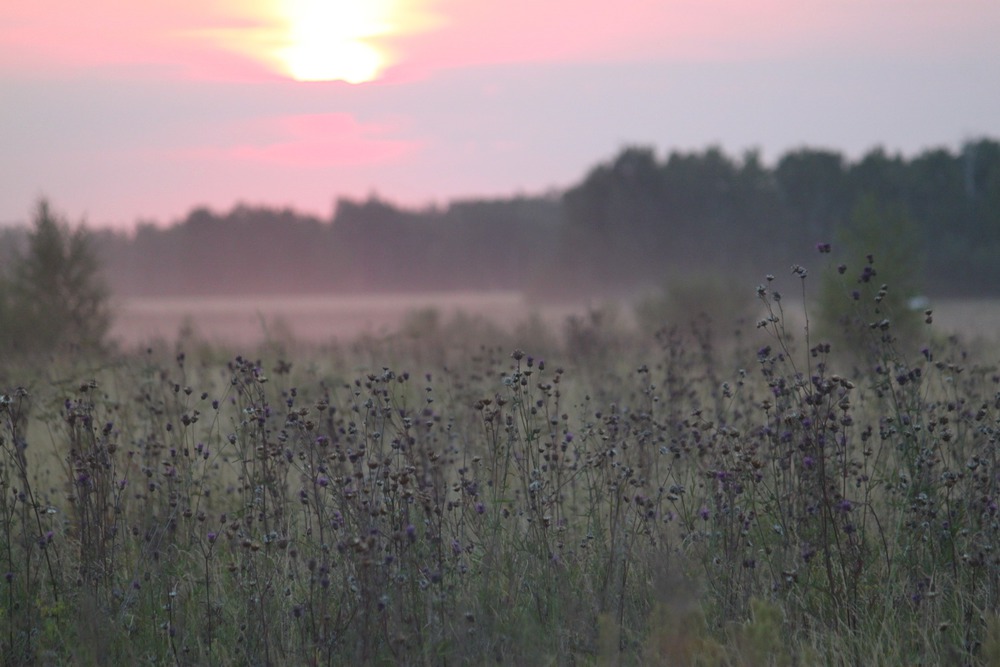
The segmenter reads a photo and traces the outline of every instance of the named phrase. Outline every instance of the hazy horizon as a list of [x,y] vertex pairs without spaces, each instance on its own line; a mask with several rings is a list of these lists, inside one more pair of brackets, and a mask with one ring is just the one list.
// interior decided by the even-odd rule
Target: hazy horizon
[[338,197],[364,198],[373,192],[400,206],[417,208],[459,199],[534,194],[569,185],[625,145],[649,145],[664,153],[717,145],[731,155],[757,148],[766,161],[802,146],[835,149],[854,159],[875,146],[910,156],[935,146],[954,149],[970,138],[1000,136],[1000,86],[996,86],[995,63],[1000,61],[1000,4],[971,0],[944,5],[852,0],[816,5],[780,0],[758,3],[628,0],[611,8],[595,0],[545,3],[403,0],[331,5],[260,0],[254,3],[153,1],[139,5],[98,0],[85,6],[63,0],[42,5],[16,0],[0,7],[0,81],[6,103],[0,111],[0,222],[26,221],[37,197],[46,196],[73,221],[84,217],[92,227],[131,228],[139,219],[168,225],[199,205],[223,211],[242,201],[328,217]]
[[[301,216],[312,216],[327,222],[335,216],[338,200],[345,199],[358,202],[376,199],[401,210],[422,213],[465,202],[508,200],[520,197],[539,198],[559,195],[583,181],[590,170],[613,159],[614,155],[609,153],[580,168],[577,176],[558,186],[553,185],[535,190],[520,189],[507,192],[494,192],[479,194],[456,194],[446,198],[434,197],[422,200],[406,201],[374,188],[359,194],[331,193],[327,211],[306,209],[292,202],[257,201],[250,197],[238,197],[228,204],[222,203],[214,205],[203,202],[193,202],[169,219],[139,218],[127,225],[91,220],[85,213],[75,215],[63,207],[46,192],[41,192],[28,205],[21,219],[0,220],[0,227],[29,226],[37,202],[44,199],[52,205],[59,216],[65,216],[71,224],[83,223],[91,230],[134,231],[141,224],[150,224],[162,228],[183,224],[191,212],[204,208],[215,214],[223,215],[240,207],[280,210],[290,210]],[[802,144],[790,147],[773,155],[766,154],[757,146],[738,151],[730,151],[716,142],[701,146],[677,147],[667,150],[637,142],[623,144],[622,149],[630,147],[650,148],[665,156],[672,150],[691,153],[718,148],[727,156],[737,160],[751,151],[759,156],[763,167],[773,170],[778,160],[787,152],[801,149],[836,152],[852,163],[874,150],[883,150],[888,155],[911,159],[925,152],[939,149],[957,153],[966,142],[979,140],[998,141],[1000,137],[981,135],[969,135],[954,145],[928,144],[910,151],[892,150],[883,143],[876,143],[853,152],[843,151],[834,146]]]

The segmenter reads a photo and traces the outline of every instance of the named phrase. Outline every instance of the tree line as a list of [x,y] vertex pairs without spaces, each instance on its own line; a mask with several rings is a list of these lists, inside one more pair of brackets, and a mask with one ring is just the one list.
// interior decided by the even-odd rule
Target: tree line
[[882,211],[894,219],[881,241],[912,249],[904,258],[924,293],[934,295],[997,294],[1000,288],[1000,175],[1000,142],[983,138],[965,143],[958,151],[933,148],[908,159],[876,148],[853,162],[839,152],[805,147],[784,154],[770,167],[753,151],[736,158],[715,147],[659,157],[652,147],[626,147],[613,158],[592,168],[579,183],[560,193],[499,199],[456,201],[442,207],[406,209],[373,195],[366,200],[339,199],[329,219],[304,215],[293,210],[239,205],[224,214],[199,207],[170,227],[141,222],[133,233],[94,231],[92,240],[111,289],[118,295],[262,294],[465,289],[515,289],[551,297],[578,291],[612,294],[687,276],[748,271],[753,276],[808,259],[816,243],[873,233],[871,211]]

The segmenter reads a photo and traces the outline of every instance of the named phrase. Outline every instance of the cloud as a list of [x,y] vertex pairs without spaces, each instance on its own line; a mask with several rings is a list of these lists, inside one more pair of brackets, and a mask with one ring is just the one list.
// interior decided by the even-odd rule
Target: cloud
[[322,114],[298,114],[257,120],[245,123],[235,130],[236,137],[225,145],[193,147],[169,151],[171,158],[258,164],[310,169],[397,163],[420,150],[425,144],[421,141],[394,137],[403,124],[398,121],[363,123],[348,113],[326,113]]

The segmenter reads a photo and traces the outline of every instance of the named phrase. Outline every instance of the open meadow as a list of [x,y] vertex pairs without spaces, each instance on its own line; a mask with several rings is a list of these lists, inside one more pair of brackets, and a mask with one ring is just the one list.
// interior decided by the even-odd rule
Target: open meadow
[[[114,303],[115,319],[109,336],[126,348],[139,346],[153,340],[172,341],[182,334],[230,346],[252,346],[276,338],[314,345],[355,339],[364,336],[386,336],[399,333],[415,325],[426,325],[429,317],[440,324],[459,318],[484,321],[510,334],[532,320],[557,333],[569,317],[586,318],[590,310],[608,311],[607,303],[579,300],[574,303],[538,304],[513,291],[494,291],[333,296],[187,297],[136,297],[119,299]],[[936,316],[933,329],[939,336],[957,334],[969,340],[994,341],[1000,336],[1000,299],[949,299],[934,300],[932,305]],[[613,312],[626,327],[634,323],[630,308],[627,303]],[[802,327],[801,307],[791,307],[787,315]],[[735,299],[753,304],[752,288],[744,295],[736,295]]]
[[1000,378],[993,316],[980,304],[944,303],[916,335],[897,339],[888,319],[860,327],[851,347],[819,339],[803,307],[776,298],[771,282],[747,293],[751,316],[735,321],[676,312],[657,329],[637,328],[627,314],[600,308],[533,316],[514,295],[496,295],[477,312],[458,302],[420,304],[407,316],[408,301],[345,301],[319,317],[323,304],[307,300],[241,309],[223,301],[155,309],[129,304],[118,322],[119,351],[102,356],[57,355],[7,364],[0,375],[0,538],[0,640],[4,664],[336,665],[345,664],[560,664],[741,665],[996,664],[1000,657],[1000,450]]
[[258,344],[270,338],[282,338],[315,345],[337,340],[346,341],[365,336],[384,336],[400,332],[421,319],[449,320],[457,315],[475,319],[484,319],[507,330],[536,316],[549,327],[557,327],[571,314],[581,314],[587,307],[569,305],[534,307],[519,293],[511,291],[457,292],[398,294],[366,294],[339,296],[185,297],[135,297],[122,299],[115,304],[116,318],[110,336],[127,347],[139,345],[155,339],[174,340],[182,330],[207,341],[237,346]]

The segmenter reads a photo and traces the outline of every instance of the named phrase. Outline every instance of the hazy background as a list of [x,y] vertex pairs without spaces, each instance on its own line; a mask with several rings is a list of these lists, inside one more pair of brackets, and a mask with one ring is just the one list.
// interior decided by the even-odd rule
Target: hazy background
[[[1000,39],[1000,4],[990,1],[835,0],[830,2],[699,0],[551,0],[541,3],[524,0],[428,0],[319,3],[302,0],[150,0],[144,3],[6,0],[0,7],[0,221],[25,221],[37,196],[47,194],[63,211],[97,225],[128,229],[139,219],[169,225],[200,205],[226,211],[238,202],[284,207],[327,218],[338,195],[364,199],[372,190],[400,205],[444,204],[454,198],[535,194],[570,185],[588,168],[629,144],[649,145],[660,151],[699,150],[715,143],[735,155],[757,147],[766,162],[803,145],[832,148],[855,160],[878,144],[908,156],[938,145],[957,150],[964,141],[981,136],[1000,136]],[[383,64],[369,83],[296,82],[276,54],[302,37],[301,23],[311,23],[327,42],[335,37],[377,52]],[[308,7],[340,6],[343,13],[309,18]]]
[[[654,1],[386,0],[335,3],[312,0],[153,0],[139,4],[116,0],[32,2],[11,0],[0,8],[0,226],[26,224],[38,197],[48,197],[58,212],[97,231],[96,244],[128,331],[175,333],[187,316],[204,326],[213,315],[231,317],[219,330],[259,331],[267,321],[311,333],[354,322],[354,331],[399,324],[403,307],[522,313],[647,294],[670,285],[696,284],[717,295],[752,289],[762,274],[812,259],[816,242],[834,241],[836,260],[856,262],[859,238],[906,269],[906,292],[955,301],[995,296],[1000,289],[1000,127],[1000,4],[985,0],[943,3],[884,0],[817,2]],[[24,242],[22,230],[4,231],[0,259]]]

